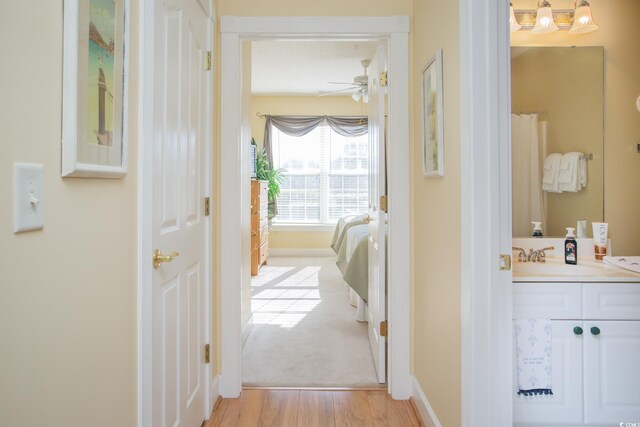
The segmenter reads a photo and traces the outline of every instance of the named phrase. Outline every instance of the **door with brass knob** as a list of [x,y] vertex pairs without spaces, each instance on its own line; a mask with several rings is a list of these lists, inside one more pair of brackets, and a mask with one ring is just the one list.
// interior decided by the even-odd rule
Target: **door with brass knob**
[[160,265],[161,263],[165,263],[172,262],[175,258],[179,256],[179,252],[175,251],[174,251],[169,254],[162,254],[159,249],[155,249],[153,253],[153,267],[157,269]]
[[196,0],[172,0],[165,2],[155,2],[152,26],[153,62],[148,71],[151,75],[148,102],[155,107],[149,121],[150,132],[145,144],[153,153],[149,178],[152,182],[151,203],[151,224],[151,243],[143,255],[152,257],[152,264],[144,263],[150,272],[152,338],[150,342],[152,381],[151,403],[153,426],[200,427],[209,411],[206,399],[210,375],[206,363],[207,325],[209,290],[207,286],[211,276],[209,257],[205,256],[211,229],[211,216],[207,216],[209,139],[211,130],[210,108],[212,104],[210,86],[213,71],[206,69],[207,52],[210,47],[208,32],[209,19]]

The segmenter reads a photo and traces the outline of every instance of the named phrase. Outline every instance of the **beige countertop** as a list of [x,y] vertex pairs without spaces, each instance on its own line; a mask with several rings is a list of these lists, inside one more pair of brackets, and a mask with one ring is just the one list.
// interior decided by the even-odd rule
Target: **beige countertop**
[[578,259],[578,265],[569,265],[565,263],[563,258],[555,257],[547,257],[546,262],[542,263],[538,262],[520,262],[515,259],[512,265],[513,277],[513,282],[610,282],[614,283],[619,282],[640,282],[640,274],[624,269],[618,267],[610,266],[601,261],[589,259]]

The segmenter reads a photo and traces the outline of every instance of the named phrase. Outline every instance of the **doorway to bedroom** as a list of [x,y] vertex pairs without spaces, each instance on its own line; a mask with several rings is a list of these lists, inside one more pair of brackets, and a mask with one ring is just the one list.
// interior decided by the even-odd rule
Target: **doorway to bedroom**
[[[248,267],[243,274],[242,309],[243,338],[242,353],[242,386],[289,387],[380,387],[385,381],[384,367],[381,371],[376,367],[386,359],[378,355],[380,341],[371,342],[368,307],[370,242],[371,226],[370,208],[379,203],[374,192],[384,190],[379,184],[380,172],[379,152],[372,153],[369,117],[372,109],[382,107],[384,121],[384,97],[370,92],[369,82],[371,63],[379,47],[377,42],[252,41],[243,43],[244,87],[251,86],[250,97],[245,93],[243,108],[245,141],[253,140],[250,149],[249,184],[243,187],[245,196],[251,198],[251,215],[243,220],[243,230],[251,230],[244,237]],[[385,214],[378,212],[373,223],[384,222]],[[280,190],[274,192],[274,180]],[[373,130],[380,136],[380,126]],[[370,103],[370,96],[379,100]]]

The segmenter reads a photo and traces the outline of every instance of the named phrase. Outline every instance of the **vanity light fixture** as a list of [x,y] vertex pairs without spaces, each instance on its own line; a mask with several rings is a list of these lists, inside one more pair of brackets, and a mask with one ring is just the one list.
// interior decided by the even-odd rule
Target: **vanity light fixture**
[[583,34],[591,32],[596,31],[598,28],[593,19],[590,6],[587,0],[576,0],[576,5],[574,17],[573,21],[573,25],[569,31],[570,34]]
[[561,30],[568,30],[568,33],[578,35],[595,31],[599,28],[594,22],[590,6],[588,0],[575,0],[574,8],[570,9],[552,10],[551,6],[548,0],[536,0],[538,5],[537,9],[514,9],[510,1],[510,18],[509,20],[511,32],[522,31],[530,31],[534,34],[546,34]]
[[558,27],[555,23],[552,9],[550,3],[546,0],[541,0],[538,6],[536,17],[536,21],[534,27],[532,31],[533,34],[544,34],[554,32],[558,30]]
[[510,31],[513,32],[519,31],[522,27],[518,22],[515,16],[514,7],[513,9],[513,5],[510,1],[510,21],[509,19],[510,27]]

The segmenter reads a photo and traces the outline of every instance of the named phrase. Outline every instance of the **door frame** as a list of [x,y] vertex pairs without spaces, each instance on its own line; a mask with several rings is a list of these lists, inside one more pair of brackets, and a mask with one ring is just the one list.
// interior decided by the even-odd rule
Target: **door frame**
[[461,301],[462,340],[461,347],[462,425],[466,427],[512,427],[512,271],[500,271],[500,254],[511,254],[511,128],[509,3],[504,0],[459,0],[460,49],[461,137],[461,232],[462,278]]
[[[152,213],[153,163],[154,73],[154,17],[156,0],[141,0],[139,4],[138,75],[138,120],[137,236],[137,427],[153,427],[152,412],[153,368],[152,335],[152,276],[153,270],[151,260],[152,248]],[[212,344],[212,304],[213,282],[212,278],[214,229],[211,216],[202,216],[205,221],[204,288],[204,302],[205,342]],[[214,71],[212,70],[205,84],[205,91],[211,95],[204,112],[210,119],[203,139],[209,143],[203,144],[205,160],[203,196],[211,197],[214,159],[213,130],[214,92]],[[203,419],[207,419],[212,411],[214,398],[212,374],[212,362],[205,365],[203,376],[204,410]],[[202,0],[209,3],[210,11],[207,28],[206,50],[212,51],[214,43],[215,15],[213,0]]]
[[247,163],[248,150],[241,144],[242,112],[242,42],[249,40],[289,39],[326,40],[386,40],[388,44],[389,65],[388,104],[388,133],[391,143],[387,160],[389,169],[388,178],[389,210],[388,231],[388,373],[387,378],[388,390],[394,399],[408,399],[411,395],[410,253],[410,199],[409,162],[410,128],[409,17],[404,16],[382,17],[246,17],[222,16],[220,21],[221,43],[221,121],[221,236],[225,249],[220,254],[221,282],[221,350],[222,356],[220,386],[221,396],[228,398],[239,397],[242,388],[241,369],[242,337],[241,318],[242,249],[241,242],[241,211],[249,209],[248,202],[241,194],[242,165]]

